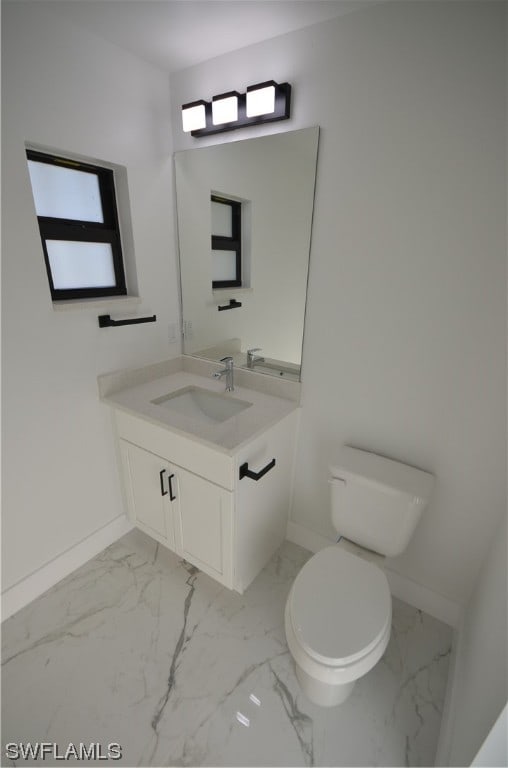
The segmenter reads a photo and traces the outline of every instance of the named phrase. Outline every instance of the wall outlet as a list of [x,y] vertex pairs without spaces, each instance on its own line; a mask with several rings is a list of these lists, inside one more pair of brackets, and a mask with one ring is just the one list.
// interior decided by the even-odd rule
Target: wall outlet
[[183,334],[184,338],[189,339],[189,340],[193,338],[193,330],[192,321],[188,321],[184,320],[183,323]]
[[169,323],[168,330],[168,340],[170,344],[178,342],[179,330],[179,325],[178,321],[173,321]]

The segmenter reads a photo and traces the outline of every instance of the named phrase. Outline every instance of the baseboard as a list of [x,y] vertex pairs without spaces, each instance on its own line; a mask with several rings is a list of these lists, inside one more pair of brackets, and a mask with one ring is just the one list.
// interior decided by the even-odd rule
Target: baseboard
[[2,620],[7,618],[31,602],[68,575],[132,529],[134,525],[122,514],[100,529],[84,539],[52,560],[9,588],[2,592]]
[[454,628],[458,626],[461,615],[461,607],[456,603],[426,587],[408,578],[385,567],[385,573],[387,577],[392,595],[405,602]]
[[333,545],[336,542],[323,536],[289,520],[287,524],[286,535],[287,540],[315,553],[327,546]]
[[[461,610],[459,605],[445,597],[422,585],[417,583],[410,579],[385,567],[385,571],[390,587],[392,595],[399,599],[455,628],[459,625]],[[332,546],[335,542],[296,523],[289,521],[287,527],[286,538],[290,541],[303,547],[315,553],[326,546]]]

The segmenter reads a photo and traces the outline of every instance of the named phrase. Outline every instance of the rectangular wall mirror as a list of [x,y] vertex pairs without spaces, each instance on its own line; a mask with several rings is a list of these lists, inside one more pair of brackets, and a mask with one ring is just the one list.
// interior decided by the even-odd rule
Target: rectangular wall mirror
[[175,156],[178,225],[184,331],[184,353],[216,361],[226,355],[232,355],[237,366],[297,381],[301,379],[301,362],[319,131],[318,126],[305,129],[178,152]]

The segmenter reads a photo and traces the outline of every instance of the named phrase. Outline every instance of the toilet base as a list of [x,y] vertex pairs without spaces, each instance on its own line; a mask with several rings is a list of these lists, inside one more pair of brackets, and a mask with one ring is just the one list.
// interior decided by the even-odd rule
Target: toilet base
[[296,676],[303,691],[312,702],[320,706],[329,707],[335,706],[344,702],[350,695],[354,687],[356,681],[342,684],[330,684],[322,682],[311,676],[301,668],[297,662],[295,662]]

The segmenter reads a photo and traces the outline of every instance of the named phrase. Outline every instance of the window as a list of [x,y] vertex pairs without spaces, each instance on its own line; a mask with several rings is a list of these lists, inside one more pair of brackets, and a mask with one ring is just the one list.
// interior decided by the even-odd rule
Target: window
[[113,174],[112,170],[27,149],[28,166],[50,288],[53,301],[123,295],[127,294],[117,213]]
[[212,217],[212,234],[211,238],[212,258],[212,289],[242,286],[241,265],[241,202],[217,196],[212,194],[211,199]]

